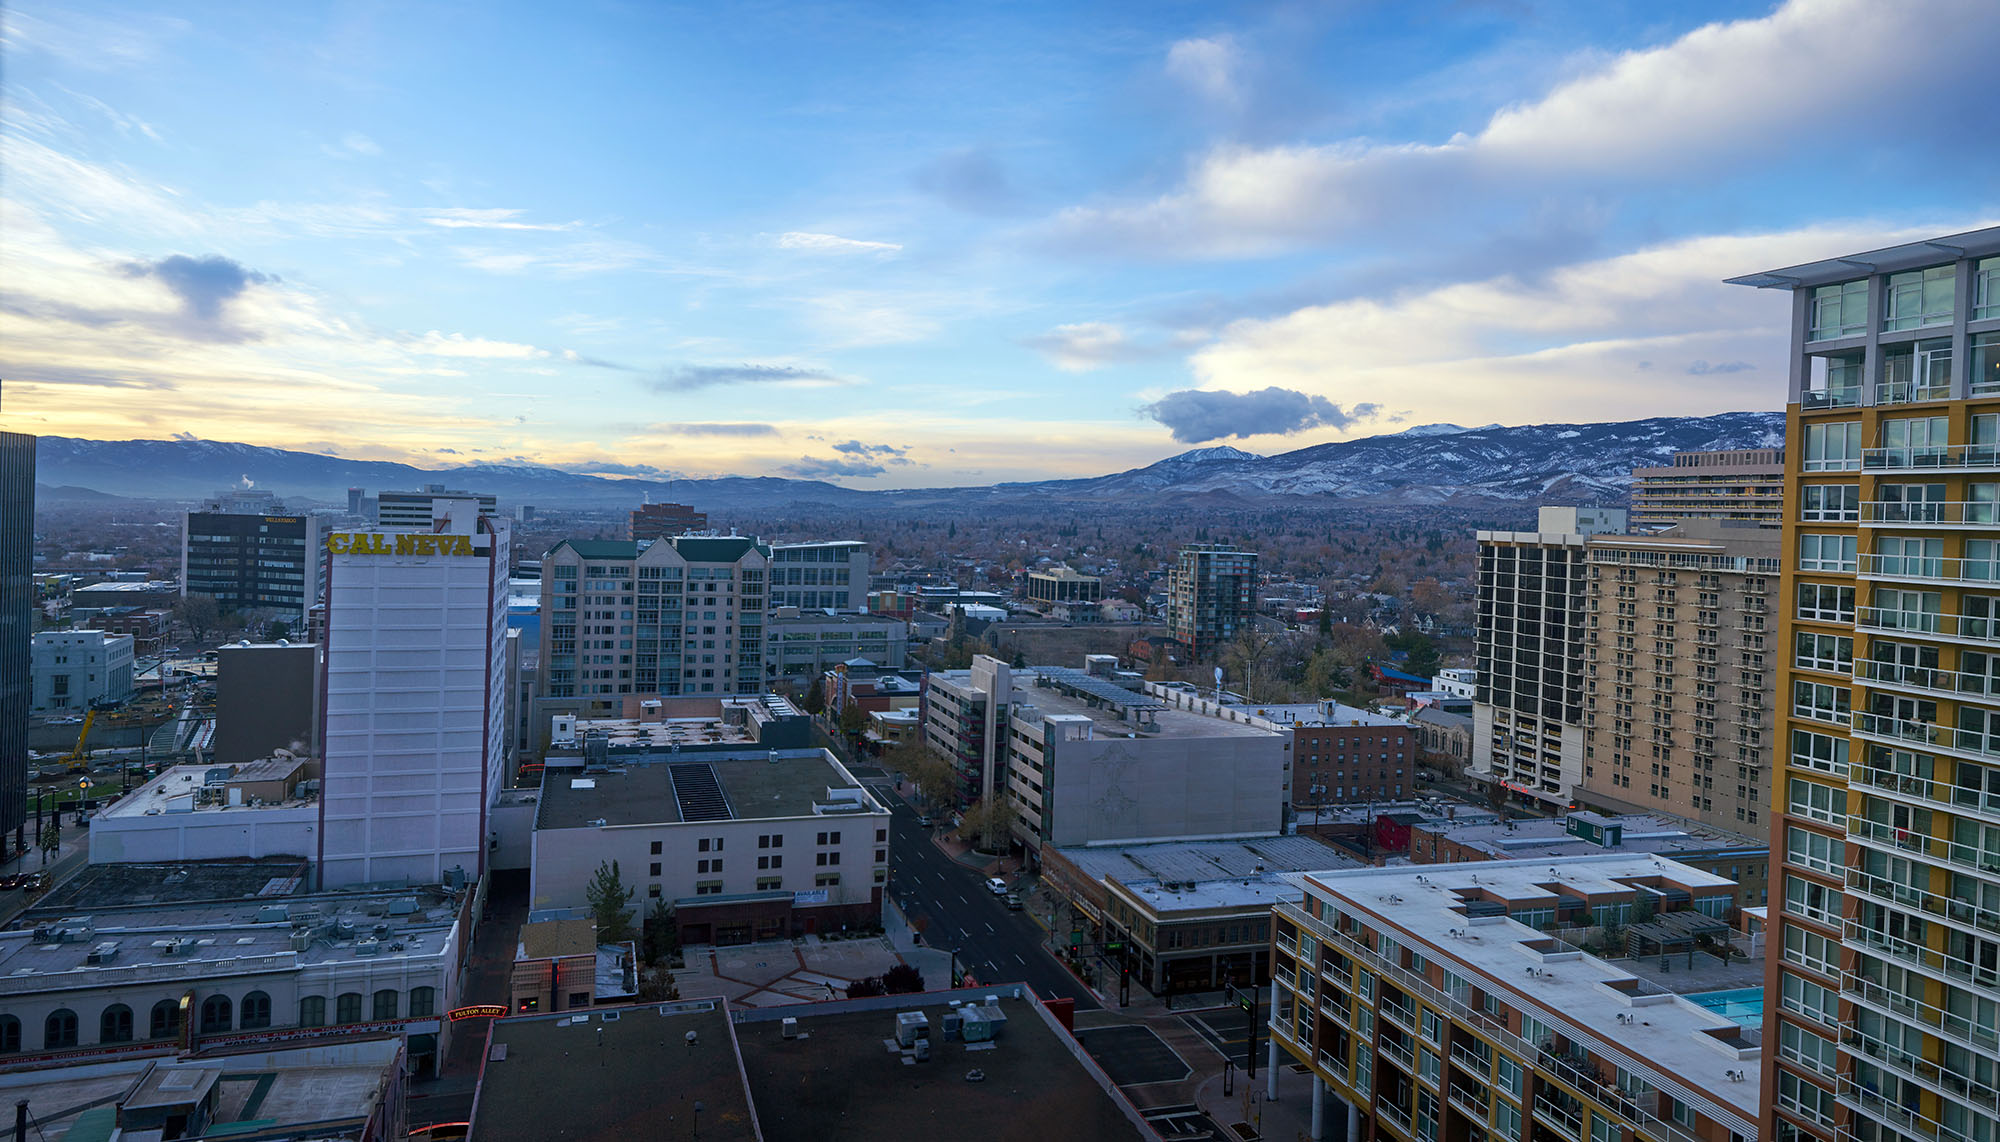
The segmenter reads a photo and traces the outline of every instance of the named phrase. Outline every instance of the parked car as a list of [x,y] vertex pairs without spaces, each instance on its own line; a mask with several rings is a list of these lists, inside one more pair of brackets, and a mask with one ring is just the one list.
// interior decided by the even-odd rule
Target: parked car
[[1022,910],[1024,906],[1021,898],[1018,893],[1009,892],[1003,897],[1006,907],[1010,910],[1018,911]]
[[1009,891],[1006,880],[996,877],[987,879],[986,885],[990,892],[996,895],[1006,895]]

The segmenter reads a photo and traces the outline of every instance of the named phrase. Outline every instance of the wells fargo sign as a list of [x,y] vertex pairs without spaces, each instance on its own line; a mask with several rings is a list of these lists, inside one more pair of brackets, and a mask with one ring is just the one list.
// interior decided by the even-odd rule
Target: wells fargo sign
[[474,549],[470,536],[411,533],[336,533],[328,535],[326,545],[330,554],[420,556],[425,555],[471,556],[481,553]]

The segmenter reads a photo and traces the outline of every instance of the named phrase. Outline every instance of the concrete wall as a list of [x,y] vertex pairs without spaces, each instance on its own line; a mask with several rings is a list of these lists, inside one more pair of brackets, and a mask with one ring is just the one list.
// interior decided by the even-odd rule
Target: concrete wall
[[1051,743],[1045,798],[1049,817],[1045,843],[1059,846],[1123,840],[1281,832],[1286,793],[1282,742],[1277,736],[1245,737],[1063,740]]
[[90,822],[89,857],[91,863],[144,863],[194,860],[257,859],[273,856],[316,857],[317,805],[307,805],[295,808],[247,808],[126,817],[101,814]]
[[316,752],[319,689],[318,676],[320,648],[316,644],[225,646],[217,654],[217,711],[214,761],[236,763],[261,759],[282,748],[310,754]]

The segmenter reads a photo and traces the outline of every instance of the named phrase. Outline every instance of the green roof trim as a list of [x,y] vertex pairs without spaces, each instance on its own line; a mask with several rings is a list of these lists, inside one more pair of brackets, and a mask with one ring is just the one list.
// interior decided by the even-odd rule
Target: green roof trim
[[629,540],[563,540],[557,546],[557,550],[565,547],[584,559],[632,560],[640,554],[638,544]]
[[690,563],[735,563],[753,549],[769,559],[770,549],[753,537],[697,537],[681,536],[661,540],[670,544],[678,555]]

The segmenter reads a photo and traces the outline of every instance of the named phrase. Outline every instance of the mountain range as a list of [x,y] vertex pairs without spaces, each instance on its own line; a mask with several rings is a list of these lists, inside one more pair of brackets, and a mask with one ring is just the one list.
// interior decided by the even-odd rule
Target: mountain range
[[474,465],[434,470],[246,444],[185,439],[112,441],[43,436],[38,444],[38,488],[45,501],[92,499],[92,494],[151,500],[196,500],[228,487],[254,486],[289,499],[345,505],[347,488],[414,489],[430,483],[493,493],[504,503],[553,508],[629,508],[647,497],[714,510],[833,506],[847,510],[1047,505],[1054,502],[1139,504],[1168,502],[1214,506],[1480,505],[1554,500],[1612,504],[1626,497],[1632,468],[1669,463],[1674,452],[1781,446],[1784,416],[1777,412],[1732,412],[1703,417],[1658,417],[1624,422],[1467,427],[1445,424],[1420,426],[1392,434],[1321,444],[1268,456],[1226,446],[1193,449],[1137,469],[1097,477],[950,488],[863,490],[818,481],[763,477],[668,480],[616,479],[527,465]]

